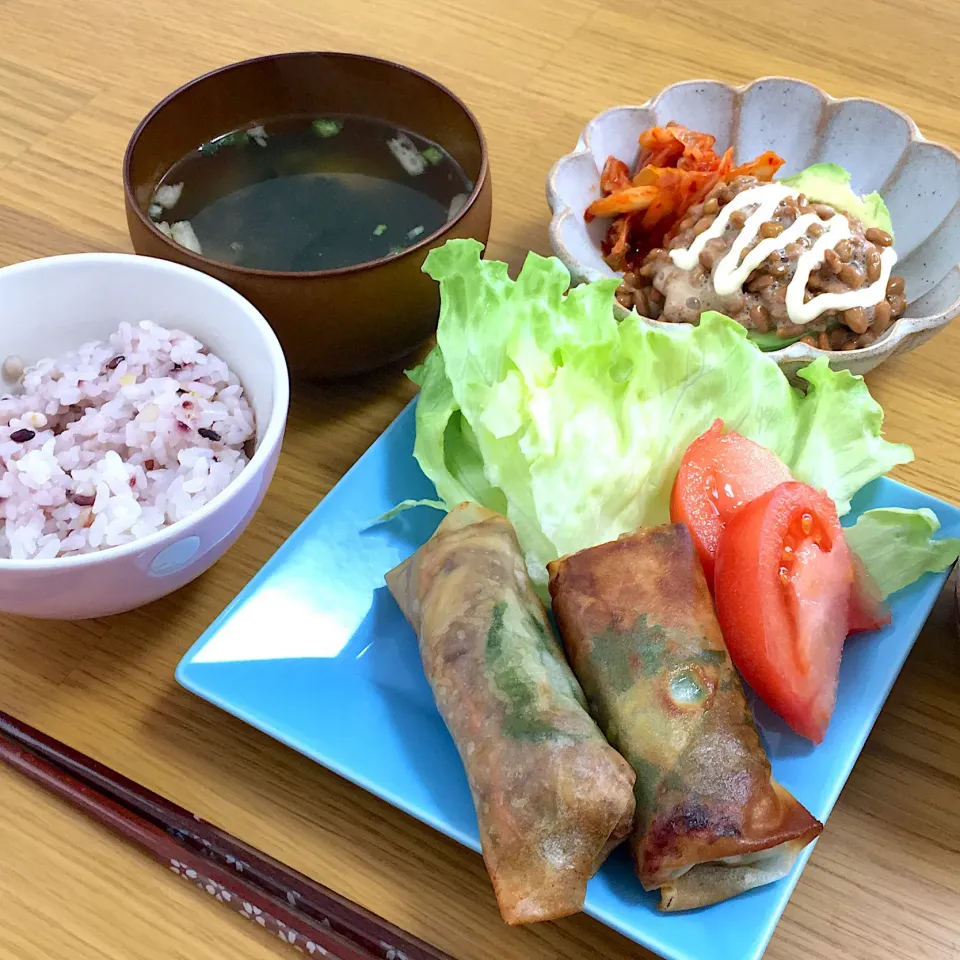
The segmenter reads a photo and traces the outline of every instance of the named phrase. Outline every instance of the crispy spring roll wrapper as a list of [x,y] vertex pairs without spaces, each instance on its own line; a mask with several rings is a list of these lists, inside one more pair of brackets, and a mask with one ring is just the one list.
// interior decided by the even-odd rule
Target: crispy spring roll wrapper
[[687,527],[680,524],[646,529],[550,563],[552,605],[567,654],[605,734],[636,771],[636,824],[629,844],[643,888],[661,891],[661,910],[676,911],[707,906],[787,875],[801,849],[819,835],[823,826],[788,792],[775,781],[737,674],[725,646],[706,583]]
[[478,818],[483,854],[504,921],[512,925],[560,918],[582,910],[587,882],[611,851],[631,833],[635,805],[633,771],[607,742],[588,711],[585,698],[564,657],[528,576],[515,532],[508,519],[476,505],[462,504],[442,521],[433,537],[409,559],[386,575],[389,588],[417,633],[424,667],[440,712],[456,744],[467,773]]

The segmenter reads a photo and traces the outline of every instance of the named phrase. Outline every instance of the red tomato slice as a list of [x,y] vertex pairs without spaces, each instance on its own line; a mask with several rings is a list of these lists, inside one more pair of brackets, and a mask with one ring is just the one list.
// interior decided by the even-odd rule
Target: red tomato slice
[[888,604],[883,599],[879,586],[856,555],[851,553],[854,562],[855,578],[850,599],[848,633],[854,633],[875,630],[891,622],[891,611]]
[[723,527],[741,506],[791,478],[790,472],[778,457],[767,449],[735,432],[723,433],[723,421],[717,418],[708,431],[692,442],[685,453],[671,494],[670,515],[673,522],[684,523],[691,532],[708,584],[712,588],[714,576],[714,560]]
[[715,598],[719,623],[734,663],[763,701],[801,735],[819,743],[823,738],[834,708],[842,647],[847,634],[849,601],[854,579],[854,565],[832,499],[805,484],[791,481],[777,486],[739,509],[728,522],[720,538],[715,571]]

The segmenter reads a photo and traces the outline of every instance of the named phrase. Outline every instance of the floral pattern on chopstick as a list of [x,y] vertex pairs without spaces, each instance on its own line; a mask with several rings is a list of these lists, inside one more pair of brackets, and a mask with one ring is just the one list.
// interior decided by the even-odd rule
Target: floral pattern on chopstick
[[386,960],[408,960],[407,956],[402,952],[381,941],[380,947],[385,951]]
[[[192,846],[200,856],[215,866],[249,875],[248,879],[254,879],[271,895],[284,898],[291,908],[306,913],[323,926],[335,932],[352,938],[354,934],[339,924],[331,924],[330,919],[323,915],[323,909],[312,901],[310,897],[286,884],[283,878],[274,874],[266,863],[252,864],[217,846],[199,832],[182,828],[174,828],[167,831],[181,846]],[[410,960],[408,953],[385,941],[368,937],[363,946],[386,960]],[[274,929],[267,922],[263,913],[257,909],[240,911],[248,918],[269,929]],[[308,953],[318,956],[333,956],[321,946],[307,939],[303,948]],[[285,933],[281,933],[281,938],[289,942],[289,929],[280,921],[274,921]],[[208,825],[196,818],[201,830]],[[294,945],[301,949],[298,941]]]
[[[276,934],[283,942],[296,948],[301,952],[317,957],[333,957],[326,949],[261,908],[239,897],[213,878],[207,877],[180,860],[170,859],[170,868],[172,872],[193,883],[198,888],[222,903],[233,904],[239,915]],[[391,960],[403,960],[403,955],[384,944],[388,958],[392,955]],[[243,869],[243,863],[235,860],[234,865],[240,873]]]

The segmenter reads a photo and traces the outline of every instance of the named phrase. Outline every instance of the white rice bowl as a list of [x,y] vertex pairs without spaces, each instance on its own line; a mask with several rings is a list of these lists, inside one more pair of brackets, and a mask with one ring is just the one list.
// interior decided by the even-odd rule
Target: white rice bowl
[[[107,341],[89,343],[58,359],[45,359],[24,371],[18,391],[0,398],[0,558],[22,560],[77,556],[136,541],[194,513],[229,485],[246,467],[256,428],[255,415],[235,374],[193,336],[145,321],[135,326],[124,322]],[[5,373],[15,372],[19,361],[11,356],[4,364]]]

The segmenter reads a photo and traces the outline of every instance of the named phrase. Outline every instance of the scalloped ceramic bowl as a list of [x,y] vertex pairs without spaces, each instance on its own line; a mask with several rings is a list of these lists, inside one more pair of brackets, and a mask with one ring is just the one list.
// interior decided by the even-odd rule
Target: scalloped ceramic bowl
[[952,149],[926,140],[912,121],[901,112],[869,99],[834,99],[810,83],[771,76],[738,88],[712,81],[688,81],[671,86],[643,105],[613,107],[596,116],[584,129],[575,151],[558,160],[547,180],[547,196],[553,215],[550,230],[551,245],[577,283],[618,276],[602,260],[600,244],[609,221],[598,219],[586,225],[582,212],[599,194],[599,172],[609,154],[633,163],[641,130],[673,120],[716,136],[719,150],[733,144],[738,161],[772,148],[787,160],[780,174],[789,175],[815,162],[836,162],[851,171],[853,189],[860,194],[878,190],[891,210],[899,257],[896,272],[904,276],[910,301],[905,314],[873,345],[847,352],[822,351],[799,342],[770,353],[792,379],[799,368],[826,353],[832,367],[862,375],[885,360],[922,344],[960,312],[960,157]]

